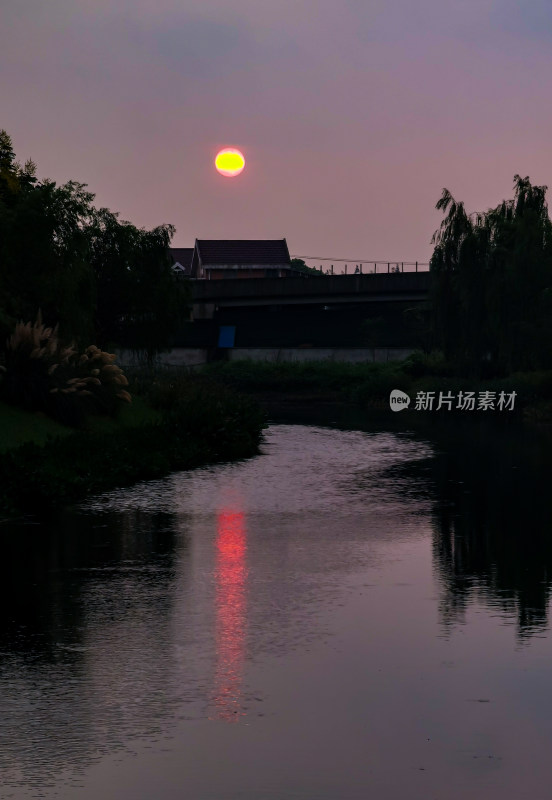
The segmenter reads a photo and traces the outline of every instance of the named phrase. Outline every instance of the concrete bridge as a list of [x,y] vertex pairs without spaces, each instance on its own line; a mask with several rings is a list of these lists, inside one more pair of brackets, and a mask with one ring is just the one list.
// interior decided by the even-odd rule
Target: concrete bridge
[[[404,358],[415,349],[424,346],[427,326],[426,308],[432,276],[428,271],[273,278],[244,278],[192,281],[193,320],[187,323],[174,339],[172,352],[161,355],[159,361],[173,365],[194,365],[222,356],[232,359],[291,361],[327,360],[357,362],[394,360]],[[231,331],[231,345],[221,348],[221,328]],[[133,363],[132,353],[121,353],[121,363]]]
[[[194,363],[221,355],[222,350],[227,358],[298,360],[325,359],[348,360],[387,360],[405,357],[408,353],[424,344],[424,311],[430,288],[431,274],[426,271],[383,274],[330,275],[277,278],[246,278],[192,281],[193,317],[174,338],[172,353],[162,359],[168,363]],[[221,328],[230,335],[223,343],[221,337]]]
[[399,272],[387,274],[326,275],[302,277],[234,279],[233,280],[192,281],[193,320],[212,319],[224,309],[276,307],[282,309],[287,306],[298,305],[323,308],[354,304],[395,303],[419,303],[427,300],[431,278],[431,272]]

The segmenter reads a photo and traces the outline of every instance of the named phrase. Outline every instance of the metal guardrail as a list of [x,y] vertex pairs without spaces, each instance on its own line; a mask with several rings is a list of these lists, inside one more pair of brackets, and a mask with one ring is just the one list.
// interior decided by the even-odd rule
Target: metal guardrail
[[[429,262],[368,261],[321,258],[292,255],[292,258],[308,259],[312,261],[332,261],[329,269],[325,271],[320,263],[319,271],[323,274],[387,274],[403,272],[424,272],[429,271]],[[334,263],[344,263],[344,269],[342,268],[341,272],[334,271]],[[310,265],[312,269],[317,269],[316,264]],[[348,273],[348,267],[350,263],[352,270]]]

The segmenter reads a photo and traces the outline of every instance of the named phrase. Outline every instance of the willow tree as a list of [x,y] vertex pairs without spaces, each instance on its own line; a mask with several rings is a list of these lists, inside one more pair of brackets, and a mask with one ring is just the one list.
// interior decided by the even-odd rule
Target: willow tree
[[434,276],[432,287],[433,322],[436,341],[448,357],[466,371],[480,372],[483,364],[490,361],[495,370],[504,372],[552,366],[552,332],[551,319],[552,303],[552,230],[545,199],[547,186],[531,186],[529,179],[516,175],[514,179],[515,197],[486,212],[467,215],[463,203],[457,202],[445,188],[436,208],[448,213],[431,240],[436,246],[429,266]]
[[552,367],[552,227],[546,201],[547,186],[532,186],[528,177],[522,178],[517,174],[514,179],[515,195],[512,200],[505,201],[485,215],[485,223],[490,233],[492,247],[490,264],[491,290],[488,295],[489,329],[496,348],[495,357],[506,370]]

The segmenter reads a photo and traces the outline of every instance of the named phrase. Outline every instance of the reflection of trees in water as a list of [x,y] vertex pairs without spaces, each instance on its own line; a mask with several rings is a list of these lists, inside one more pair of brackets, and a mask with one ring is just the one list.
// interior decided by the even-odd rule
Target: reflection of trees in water
[[546,626],[552,577],[552,495],[550,488],[552,449],[547,441],[533,431],[487,425],[465,427],[449,423],[448,436],[438,429],[430,436],[439,452],[434,458],[405,469],[408,476],[429,481],[434,502],[434,565],[443,591],[440,607],[441,619],[445,629],[462,619],[470,602],[478,597],[506,616],[515,616],[519,637],[527,637]]
[[174,532],[170,515],[152,515],[139,512],[121,514],[70,514],[49,523],[2,525],[2,557],[0,561],[0,651],[21,652],[22,657],[31,652],[33,664],[38,660],[58,662],[58,643],[78,645],[83,629],[83,610],[80,600],[83,590],[93,580],[94,570],[103,570],[103,580],[109,581],[109,564],[114,565],[113,576],[120,575],[120,563],[154,562],[166,569],[172,568]]
[[174,516],[131,512],[122,515],[73,513],[51,525],[3,527],[4,558],[0,560],[0,655],[0,782],[8,785],[20,782],[43,788],[68,769],[72,772],[86,767],[96,758],[137,736],[155,736],[161,720],[172,713],[171,700],[166,691],[172,664],[166,649],[172,604],[171,585],[175,567]]

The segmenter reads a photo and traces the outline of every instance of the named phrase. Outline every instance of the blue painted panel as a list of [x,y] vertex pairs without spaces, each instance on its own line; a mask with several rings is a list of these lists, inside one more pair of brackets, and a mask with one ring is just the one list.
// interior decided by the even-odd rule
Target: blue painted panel
[[221,348],[230,348],[234,347],[235,335],[236,326],[220,326],[219,334],[218,347]]

